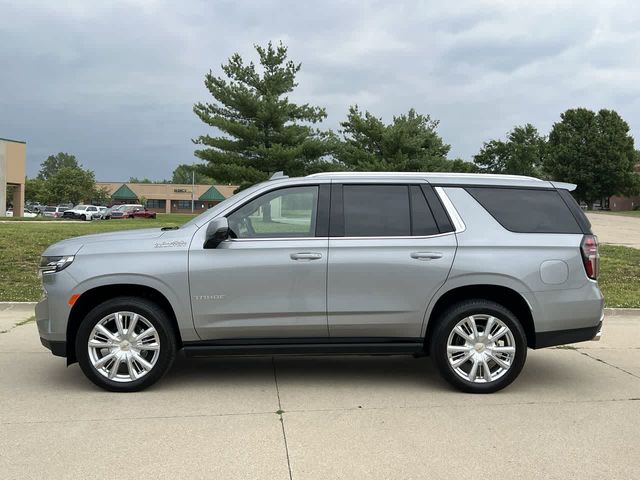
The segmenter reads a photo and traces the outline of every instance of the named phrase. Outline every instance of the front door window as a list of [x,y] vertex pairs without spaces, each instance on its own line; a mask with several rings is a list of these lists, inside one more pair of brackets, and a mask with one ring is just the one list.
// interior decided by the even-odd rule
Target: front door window
[[316,216],[318,192],[318,186],[306,186],[302,187],[285,188],[267,193],[251,201],[233,213],[228,217],[229,225],[236,238],[270,238],[311,237],[315,236]]

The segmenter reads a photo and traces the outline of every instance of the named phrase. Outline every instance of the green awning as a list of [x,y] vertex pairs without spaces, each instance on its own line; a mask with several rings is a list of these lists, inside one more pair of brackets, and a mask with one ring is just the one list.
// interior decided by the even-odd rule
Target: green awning
[[221,201],[225,200],[225,197],[214,187],[216,186],[211,186],[208,190],[199,197],[198,200],[203,201]]
[[112,199],[126,200],[129,199],[136,199],[139,197],[125,184],[120,187],[111,195]]

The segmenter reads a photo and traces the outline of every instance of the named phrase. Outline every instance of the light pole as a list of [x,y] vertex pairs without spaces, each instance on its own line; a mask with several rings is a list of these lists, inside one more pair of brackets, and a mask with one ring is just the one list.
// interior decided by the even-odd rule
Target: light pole
[[195,181],[195,167],[193,163],[192,165],[192,182],[191,201],[191,212],[193,215],[194,211],[194,201]]

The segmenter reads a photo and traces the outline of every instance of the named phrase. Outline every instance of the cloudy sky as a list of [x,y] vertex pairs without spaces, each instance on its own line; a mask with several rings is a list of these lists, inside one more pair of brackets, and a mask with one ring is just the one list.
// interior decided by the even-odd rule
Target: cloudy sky
[[194,102],[209,100],[202,80],[209,69],[220,73],[220,65],[235,51],[253,59],[252,44],[282,39],[289,47],[290,58],[303,65],[294,99],[326,107],[329,116],[323,127],[336,129],[350,105],[355,103],[386,120],[413,107],[440,120],[439,132],[452,147],[451,156],[470,159],[487,139],[501,137],[516,124],[531,122],[545,134],[565,109],[578,106],[616,109],[630,124],[633,136],[640,140],[640,8],[631,1],[479,1],[475,0],[394,2],[322,1],[111,0],[106,2],[79,0],[0,0],[0,137],[27,140],[28,175],[36,175],[40,162],[49,154],[61,151],[72,153],[101,180],[126,181],[131,176],[168,178],[176,164],[194,162],[192,138],[208,131],[192,112]]

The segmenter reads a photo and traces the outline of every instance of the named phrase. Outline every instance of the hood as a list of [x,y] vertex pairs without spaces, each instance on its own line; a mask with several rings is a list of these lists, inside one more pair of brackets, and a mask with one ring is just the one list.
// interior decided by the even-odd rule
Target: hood
[[94,243],[111,242],[115,241],[121,242],[125,245],[130,242],[158,238],[167,233],[167,231],[163,231],[159,227],[155,228],[129,230],[79,236],[63,240],[48,247],[43,254],[48,256],[65,255],[75,255],[83,245]]

